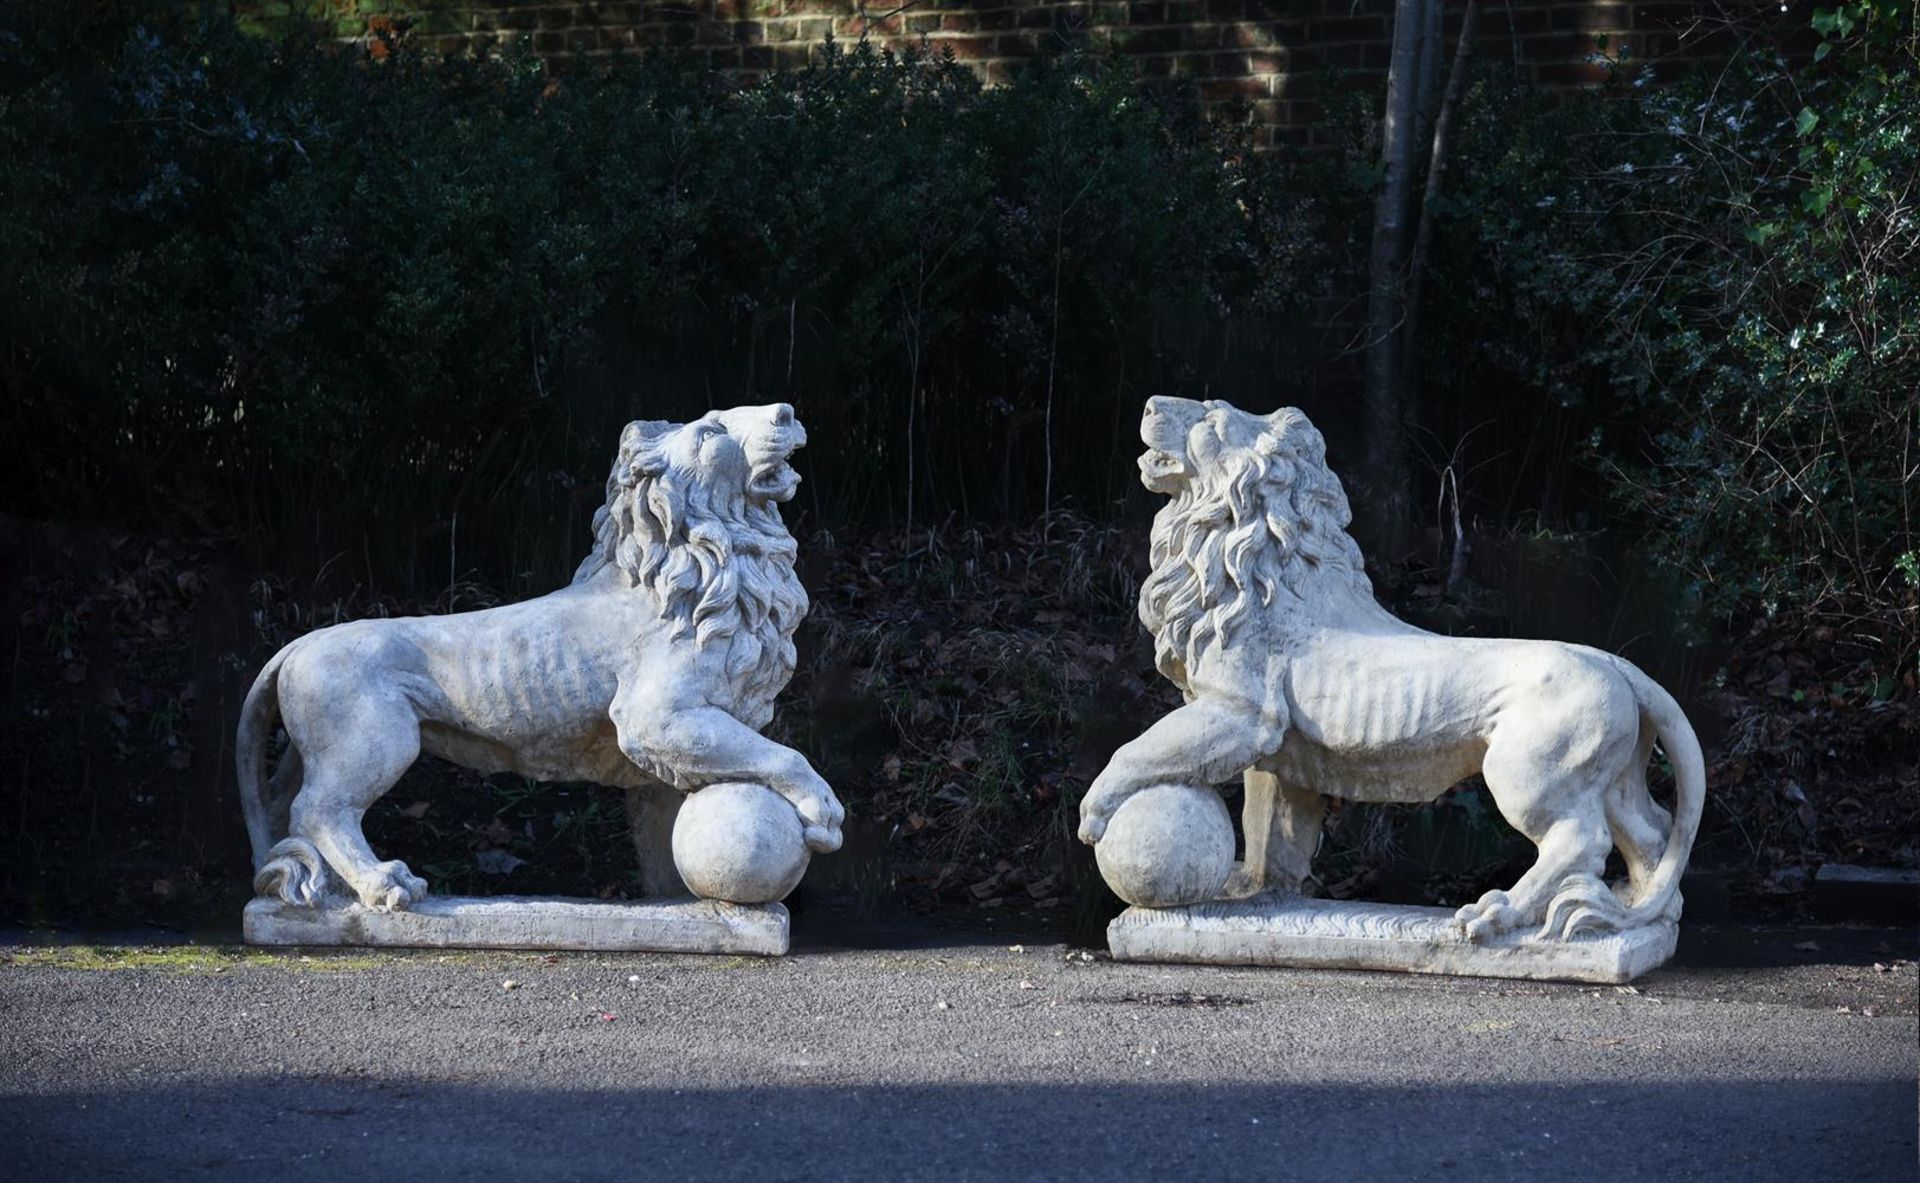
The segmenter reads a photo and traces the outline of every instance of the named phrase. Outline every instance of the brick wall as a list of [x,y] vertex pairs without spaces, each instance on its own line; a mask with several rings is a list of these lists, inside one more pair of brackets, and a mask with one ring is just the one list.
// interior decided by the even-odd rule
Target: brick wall
[[[405,0],[232,0],[243,16],[268,23],[317,7],[344,38],[368,37],[383,29],[401,28],[445,52],[494,47],[525,37],[535,52],[559,63],[671,47],[696,54],[724,75],[743,81],[803,65],[829,35],[847,44],[863,36],[894,45],[916,42],[951,52],[991,83],[1004,81],[1022,60],[1050,48],[1076,45],[1098,52],[1115,51],[1136,62],[1142,73],[1203,104],[1213,116],[1251,120],[1261,141],[1312,143],[1327,87],[1380,87],[1388,61],[1392,0],[877,0]],[[1578,87],[1599,82],[1605,68],[1594,59],[1601,36],[1610,55],[1627,48],[1633,60],[1653,63],[1657,78],[1722,55],[1738,32],[1723,23],[1728,14],[1805,29],[1806,0],[1792,0],[1785,13],[1779,0],[1481,0],[1475,53],[1512,64],[1542,87]],[[1444,0],[1448,38],[1456,31],[1466,0]]]

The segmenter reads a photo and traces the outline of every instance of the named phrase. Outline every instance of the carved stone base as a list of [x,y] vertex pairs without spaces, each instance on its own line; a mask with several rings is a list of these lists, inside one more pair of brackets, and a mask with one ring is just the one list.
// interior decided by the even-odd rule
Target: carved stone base
[[1623,984],[1670,959],[1677,944],[1677,926],[1669,920],[1620,933],[1585,933],[1569,941],[1537,940],[1527,933],[1472,944],[1451,927],[1451,909],[1267,895],[1167,909],[1130,908],[1109,925],[1108,942],[1114,960],[1354,969]]
[[630,951],[784,955],[789,949],[789,914],[782,904],[750,906],[689,898],[639,903],[527,897],[430,897],[405,911],[373,912],[355,901],[329,900],[319,907],[298,907],[273,898],[255,898],[244,909],[245,942],[260,945],[347,946]]

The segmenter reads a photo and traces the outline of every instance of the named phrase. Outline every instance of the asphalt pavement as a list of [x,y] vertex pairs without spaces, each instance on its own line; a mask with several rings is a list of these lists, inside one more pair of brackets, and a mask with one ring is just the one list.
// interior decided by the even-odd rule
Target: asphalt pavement
[[914,950],[800,949],[787,959],[593,954],[278,952],[224,948],[0,947],[0,1179],[769,1179],[1543,1179],[1912,1180],[1916,1172],[1916,975],[1909,933],[1779,933],[1683,934],[1692,964],[1655,972],[1630,989],[1376,974],[1117,964],[1067,947],[959,937]]

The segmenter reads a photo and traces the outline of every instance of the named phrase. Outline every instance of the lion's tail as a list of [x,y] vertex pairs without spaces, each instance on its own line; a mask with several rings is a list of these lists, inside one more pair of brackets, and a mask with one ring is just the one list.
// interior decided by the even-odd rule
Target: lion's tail
[[[1706,785],[1704,757],[1696,735],[1677,702],[1664,688],[1626,661],[1615,658],[1615,664],[1630,684],[1640,707],[1642,727],[1652,726],[1675,773],[1676,797],[1672,828],[1661,856],[1633,903],[1627,904],[1595,876],[1582,876],[1567,885],[1550,903],[1540,936],[1568,937],[1586,928],[1631,929],[1672,913],[1681,877],[1702,819]],[[1644,769],[1634,770],[1643,778]]]
[[241,710],[236,739],[236,772],[243,814],[248,830],[254,868],[258,870],[266,863],[275,840],[271,831],[272,821],[266,797],[266,759],[274,722],[278,714],[278,672],[294,646],[289,645],[278,652],[267,662],[249,690]]
[[[267,751],[279,705],[279,670],[299,641],[279,651],[260,672],[243,703],[236,737],[236,766],[239,791],[255,867],[254,888],[257,895],[278,898],[297,905],[313,905],[329,887],[326,864],[312,841],[291,835],[275,840],[274,823],[277,810],[266,800],[270,787],[265,770]],[[292,747],[284,755],[276,781],[286,776],[297,786],[301,756]]]

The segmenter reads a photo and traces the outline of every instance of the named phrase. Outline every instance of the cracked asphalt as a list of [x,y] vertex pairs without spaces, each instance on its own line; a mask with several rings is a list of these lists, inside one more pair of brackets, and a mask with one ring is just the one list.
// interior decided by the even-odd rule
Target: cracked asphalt
[[852,1179],[1265,1178],[1282,1179],[1913,1179],[1916,1163],[1916,975],[1910,931],[1683,932],[1683,963],[1621,988],[1376,974],[1115,964],[1065,947],[946,936],[938,947],[894,950],[803,948],[782,960],[693,956],[10,946],[0,949],[0,1179]]

